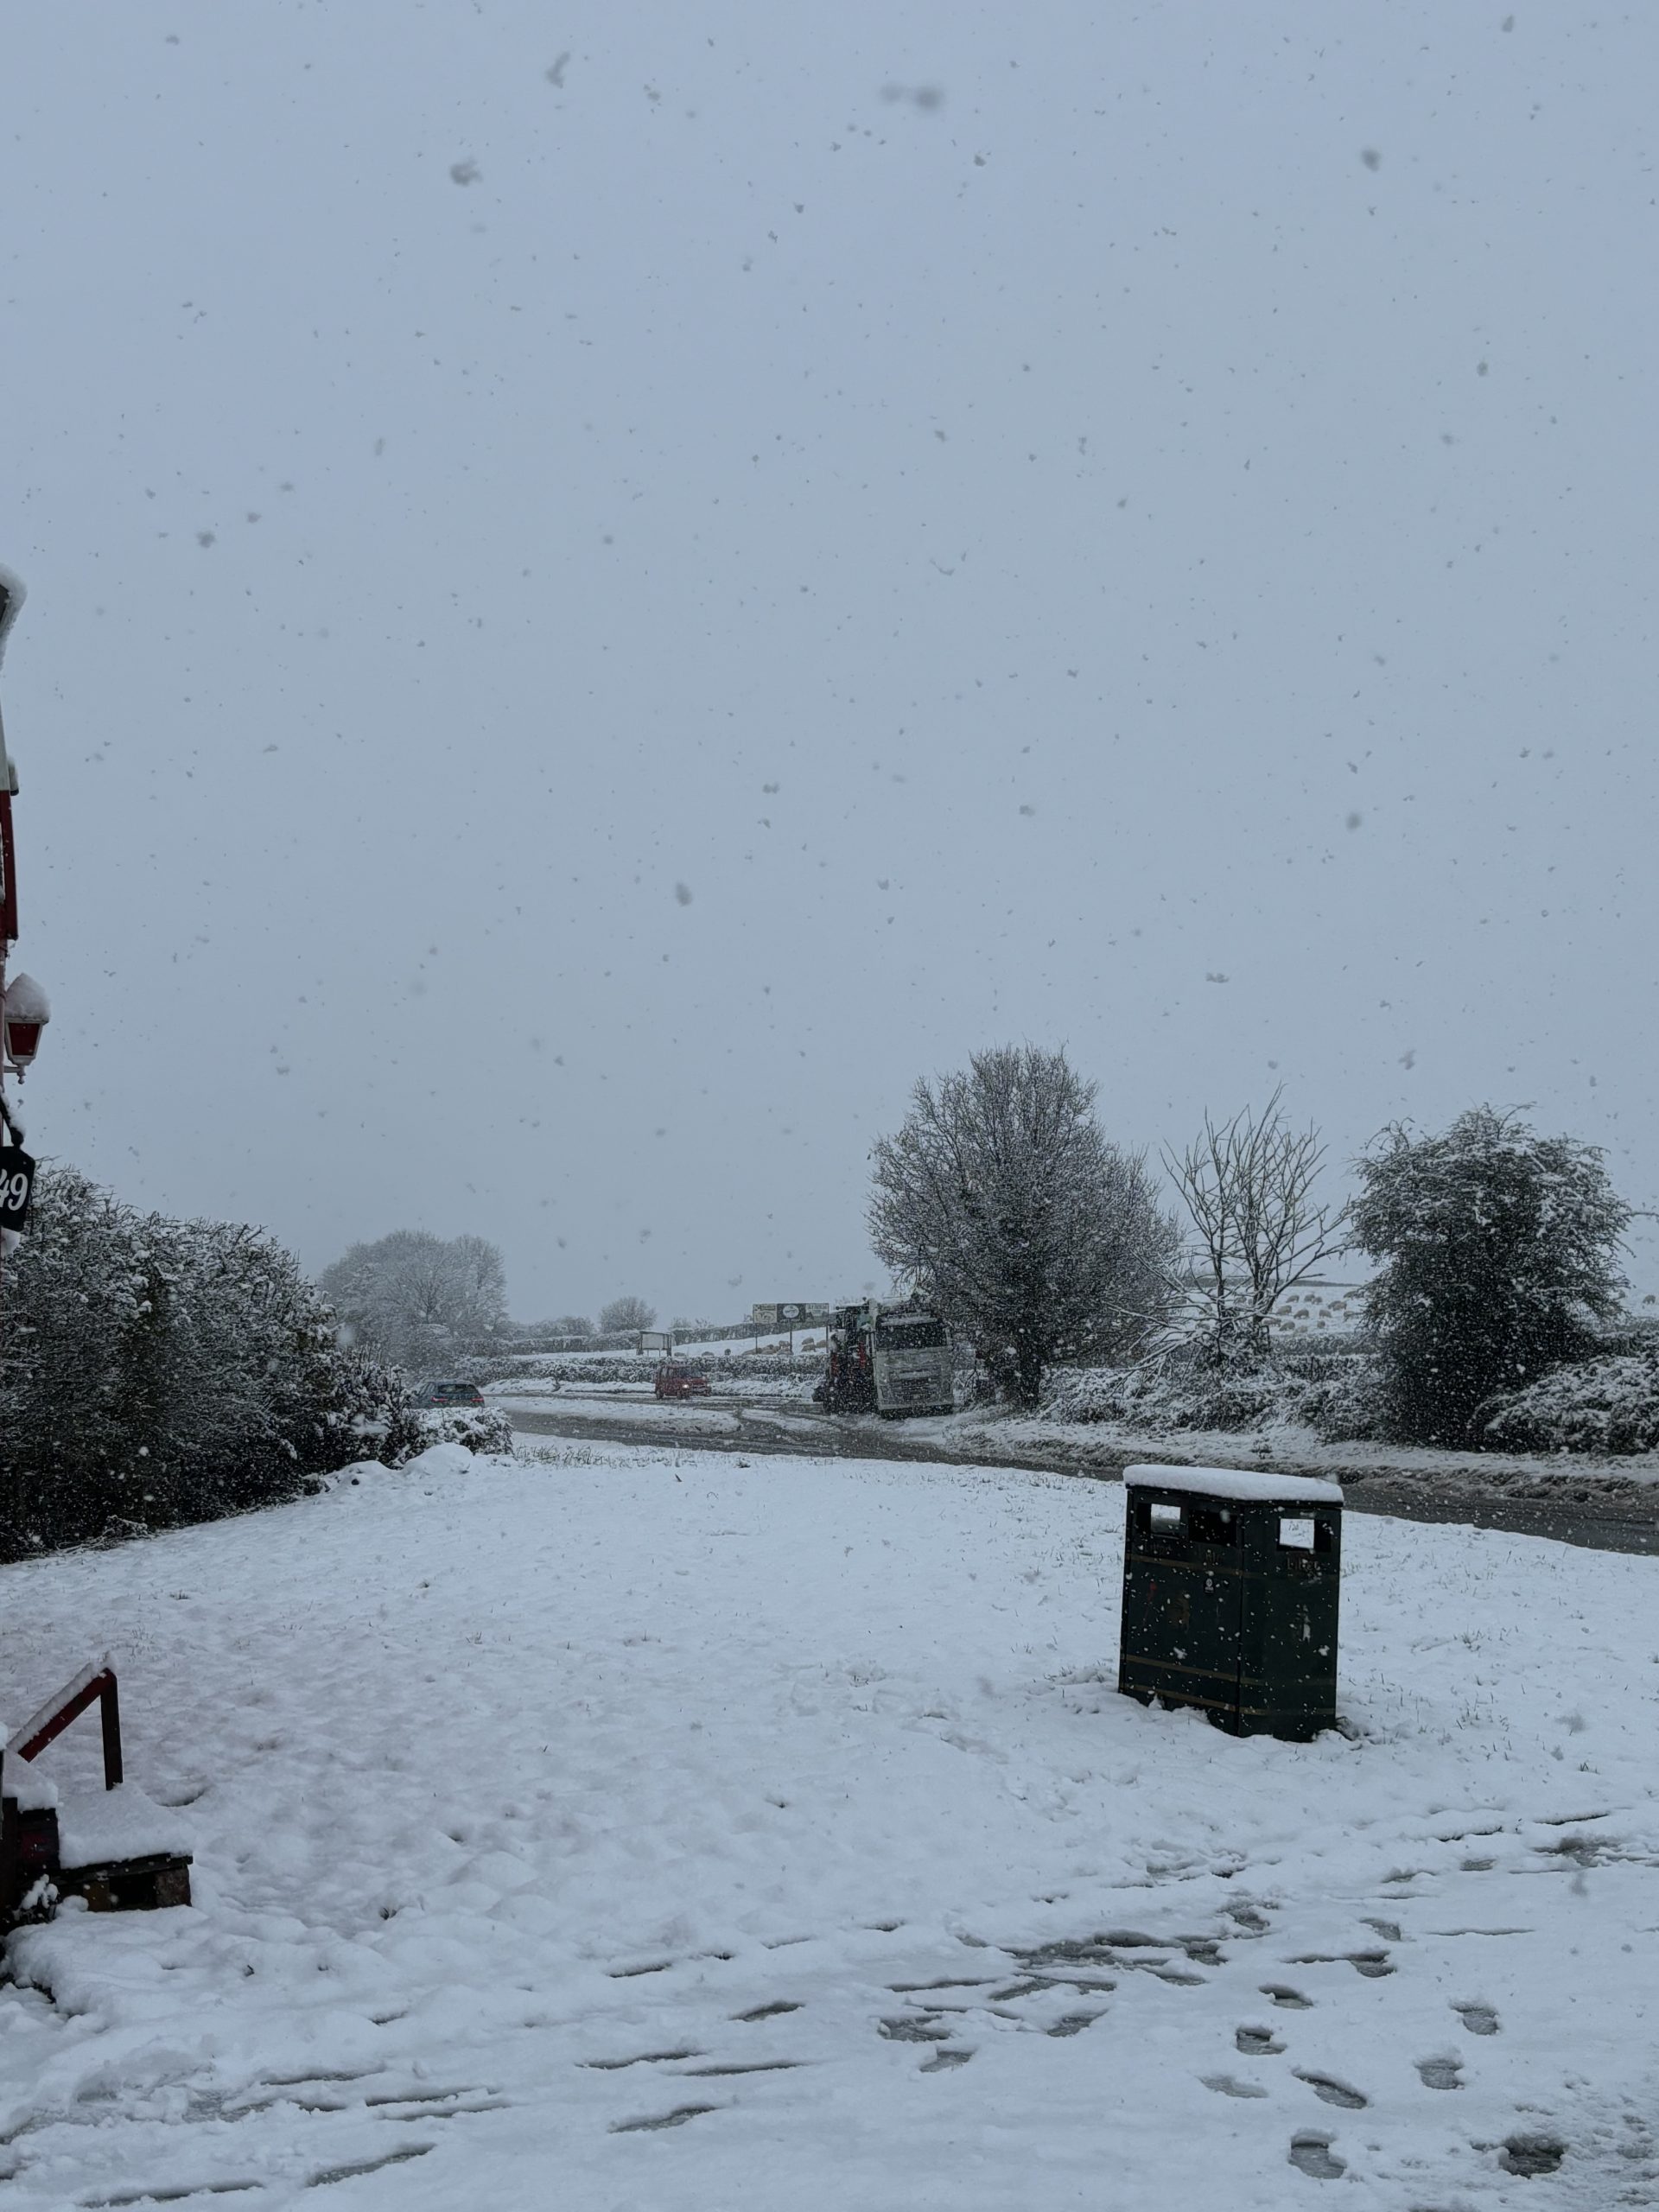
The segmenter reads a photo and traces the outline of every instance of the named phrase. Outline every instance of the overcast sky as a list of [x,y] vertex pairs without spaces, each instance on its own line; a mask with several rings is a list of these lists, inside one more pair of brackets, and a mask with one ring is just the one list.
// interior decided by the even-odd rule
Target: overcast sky
[[1180,0],[1146,6],[617,0],[88,3],[11,12],[0,162],[0,552],[31,588],[5,666],[6,728],[20,766],[21,964],[49,987],[56,1016],[24,1096],[32,1143],[148,1206],[261,1220],[320,1268],[352,1241],[407,1225],[497,1238],[524,1319],[639,1291],[668,1313],[734,1313],[758,1298],[853,1294],[879,1274],[863,1233],[868,1145],[901,1116],[911,1083],[994,1042],[1062,1043],[1099,1085],[1108,1133],[1152,1147],[1279,1084],[1344,1159],[1397,1116],[1433,1127],[1484,1099],[1604,1145],[1624,1195],[1656,1207],[1654,283],[1659,16],[1649,10]]

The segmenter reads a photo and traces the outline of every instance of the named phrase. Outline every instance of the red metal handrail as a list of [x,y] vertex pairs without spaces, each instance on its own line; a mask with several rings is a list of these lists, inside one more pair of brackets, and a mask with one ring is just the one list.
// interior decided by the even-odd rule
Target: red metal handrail
[[101,1663],[90,1664],[35,1713],[6,1746],[29,1763],[95,1701],[100,1703],[105,1790],[120,1786],[124,1773],[117,1678],[107,1656]]

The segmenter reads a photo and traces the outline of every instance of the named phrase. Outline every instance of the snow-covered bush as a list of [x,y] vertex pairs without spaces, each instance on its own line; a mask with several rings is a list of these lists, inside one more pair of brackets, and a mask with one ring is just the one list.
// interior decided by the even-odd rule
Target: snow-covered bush
[[1331,1371],[1307,1377],[1301,1418],[1327,1442],[1362,1441],[1379,1438],[1386,1433],[1389,1408],[1384,1381],[1377,1359],[1373,1355],[1356,1354],[1319,1363]]
[[1522,1451],[1634,1454],[1659,1447],[1659,1349],[1650,1348],[1635,1353],[1606,1357],[1561,1367],[1520,1389],[1494,1396],[1481,1409],[1481,1440],[1490,1447]]
[[40,1178],[30,1231],[7,1266],[5,1328],[0,1344],[0,1542],[10,1552],[203,1519],[300,1493],[311,1478],[365,1455],[405,1456],[425,1442],[397,1377],[337,1341],[333,1314],[288,1254],[259,1230],[232,1224],[142,1217],[73,1170],[54,1169]]
[[435,1442],[454,1442],[475,1453],[512,1454],[513,1430],[510,1417],[497,1407],[453,1407],[427,1413],[422,1416],[423,1433],[421,1450]]
[[1355,1244],[1382,1263],[1364,1293],[1368,1319],[1380,1347],[1390,1433],[1404,1440],[1478,1446],[1484,1440],[1482,1410],[1497,1392],[1519,1390],[1560,1363],[1595,1355],[1594,1322],[1615,1316],[1621,1281],[1614,1260],[1630,1212],[1611,1187],[1598,1149],[1565,1137],[1541,1138],[1515,1116],[1484,1107],[1463,1114],[1443,1135],[1414,1136],[1401,1127],[1386,1131],[1369,1156],[1357,1163],[1361,1188],[1351,1217]]

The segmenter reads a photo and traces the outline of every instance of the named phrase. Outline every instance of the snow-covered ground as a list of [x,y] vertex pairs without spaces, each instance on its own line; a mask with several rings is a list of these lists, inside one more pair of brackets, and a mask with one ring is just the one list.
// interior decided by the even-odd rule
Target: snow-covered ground
[[[120,1665],[130,1773],[191,1827],[196,1906],[117,1918],[72,1914],[13,1939],[14,1986],[0,1991],[0,2161],[19,2212],[167,2201],[575,2212],[1254,2209],[1328,2202],[1392,2208],[1648,2204],[1659,2196],[1651,2057],[1659,1952],[1659,1564],[1510,1536],[1353,1516],[1347,1528],[1341,1703],[1348,1730],[1305,1747],[1227,1738],[1191,1716],[1148,1711],[1114,1694],[1122,1489],[986,1468],[641,1452],[593,1444],[552,1448],[544,1461],[473,1460],[452,1446],[296,1505],[111,1551],[62,1555],[3,1571],[0,1708],[14,1718],[105,1644]],[[82,1787],[95,1770],[97,1731],[85,1722],[41,1762]]]

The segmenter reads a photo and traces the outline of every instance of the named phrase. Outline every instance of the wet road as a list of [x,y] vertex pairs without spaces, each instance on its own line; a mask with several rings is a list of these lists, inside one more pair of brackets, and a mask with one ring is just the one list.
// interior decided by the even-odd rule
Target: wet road
[[[782,1408],[721,1397],[683,1408],[617,1398],[617,1417],[574,1412],[520,1412],[501,1401],[517,1432],[538,1436],[737,1453],[747,1459],[766,1456],[835,1457],[957,1465],[1002,1465],[1105,1481],[1118,1480],[1124,1465],[1149,1459],[1147,1452],[1004,1449],[976,1452],[906,1434],[904,1424],[872,1420],[834,1420],[806,1406]],[[1613,1553],[1659,1554],[1659,1491],[1599,1498],[1586,1482],[1562,1478],[1560,1497],[1516,1497],[1496,1487],[1478,1487],[1467,1478],[1338,1471],[1349,1510],[1435,1523],[1506,1530]],[[1274,1463],[1273,1471],[1330,1477],[1330,1470]],[[706,1424],[696,1416],[711,1412],[732,1416],[735,1426]]]

